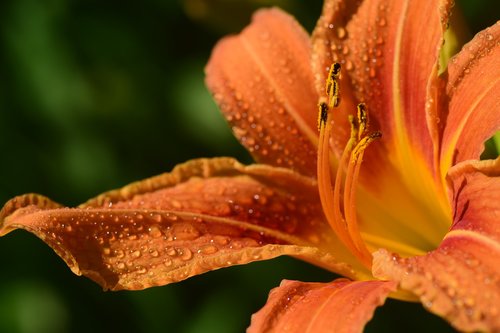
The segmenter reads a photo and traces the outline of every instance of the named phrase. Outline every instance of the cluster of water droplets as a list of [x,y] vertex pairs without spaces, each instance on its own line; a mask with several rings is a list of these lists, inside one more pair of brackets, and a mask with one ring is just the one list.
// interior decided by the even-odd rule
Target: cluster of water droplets
[[[298,189],[297,193],[280,192],[245,178],[240,180],[230,178],[232,186],[228,186],[223,182],[208,179],[204,181],[194,180],[178,186],[137,195],[128,200],[115,202],[107,200],[101,202],[102,206],[83,209],[65,208],[49,213],[44,223],[38,226],[37,233],[58,252],[76,272],[91,272],[97,281],[105,281],[106,288],[115,288],[117,276],[121,285],[131,288],[139,288],[182,280],[201,271],[210,269],[210,265],[222,267],[245,261],[258,260],[261,255],[258,248],[264,248],[268,244],[286,244],[285,240],[264,231],[273,230],[287,234],[298,232],[314,244],[323,241],[316,224],[321,223],[319,200],[314,200],[314,195]],[[257,226],[253,229],[241,225],[225,222],[230,221],[239,221]],[[191,182],[202,184],[199,188]],[[250,248],[257,248],[253,251],[246,252]],[[194,192],[189,194],[189,187]]]
[[454,318],[459,317],[462,313],[472,321],[477,322],[483,321],[486,317],[494,318],[500,315],[496,295],[476,289],[478,285],[493,286],[499,283],[498,277],[487,265],[483,265],[472,253],[462,250],[458,247],[451,247],[444,245],[438,250],[425,258],[425,262],[419,258],[402,258],[397,255],[393,255],[389,258],[398,270],[402,269],[403,279],[403,288],[410,288],[421,295],[422,304],[431,310],[435,308],[444,316]]
[[[471,73],[482,59],[492,54],[493,49],[500,46],[500,39],[495,37],[492,31],[493,27],[490,27],[476,34],[474,38],[475,42],[473,43],[469,43],[464,47],[460,53],[451,58],[449,66],[461,66],[458,69],[459,74],[449,92],[451,97],[460,85],[461,81]],[[464,51],[467,57],[467,59],[461,58]],[[496,21],[495,25],[500,25],[500,21]],[[459,63],[459,58],[464,59]]]
[[[38,227],[38,232],[46,242],[57,249],[64,249],[62,256],[71,265],[75,259],[80,271],[93,271],[98,273],[107,286],[113,288],[112,284],[118,275],[122,285],[132,280],[135,285],[127,287],[138,288],[181,280],[190,276],[194,266],[219,252],[227,253],[245,248],[262,246],[267,239],[259,235],[249,234],[244,230],[211,221],[206,221],[200,217],[166,212],[137,211],[128,213],[108,211],[99,211],[89,210],[83,213],[73,214],[73,209],[64,209],[62,214],[48,215],[46,223]],[[230,265],[225,255],[218,264],[222,266]]]
[[[305,83],[301,92],[297,90],[304,81],[304,73],[310,73],[309,62],[301,63],[284,51],[291,48],[287,42],[271,36],[271,32],[265,31],[260,32],[253,41],[254,52],[262,58],[257,59],[239,60],[245,67],[239,74],[239,79],[221,80],[216,87],[212,87],[215,100],[231,125],[233,131],[243,145],[260,161],[299,170],[314,170],[316,152],[310,141],[302,132],[289,112],[290,108],[304,109],[309,107],[311,116],[315,114],[315,95],[313,89],[308,93],[304,92],[311,87]],[[290,94],[290,89],[296,89],[296,94]],[[306,100],[309,95],[314,96]]]

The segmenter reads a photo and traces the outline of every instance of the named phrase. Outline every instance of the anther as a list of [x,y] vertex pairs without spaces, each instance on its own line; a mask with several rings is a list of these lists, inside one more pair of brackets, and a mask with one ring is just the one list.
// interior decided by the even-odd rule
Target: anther
[[321,131],[322,127],[326,124],[328,115],[329,108],[327,104],[328,103],[322,102],[318,105],[319,110],[318,115],[318,131]]
[[330,78],[333,79],[338,78],[339,74],[340,76],[341,65],[338,63],[333,63],[330,69]]
[[336,79],[340,76],[341,66],[339,63],[333,63],[330,68],[330,70],[326,82],[326,93],[329,98],[328,105],[331,107],[337,107],[340,102],[339,89],[339,85]]
[[352,162],[357,162],[358,159],[361,153],[365,151],[369,144],[378,139],[382,137],[382,133],[380,131],[376,131],[376,132],[371,133],[363,138],[359,142],[353,151],[352,154],[353,155]]
[[359,141],[364,134],[368,126],[368,113],[366,107],[364,103],[361,103],[357,105],[357,115],[359,127],[359,133],[358,139]]

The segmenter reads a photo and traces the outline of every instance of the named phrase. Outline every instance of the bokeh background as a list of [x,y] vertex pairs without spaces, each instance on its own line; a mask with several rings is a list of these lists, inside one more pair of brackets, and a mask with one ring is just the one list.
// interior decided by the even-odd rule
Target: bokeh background
[[[233,137],[204,86],[203,68],[216,41],[225,34],[237,32],[248,23],[251,14],[257,7],[278,5],[293,13],[308,30],[312,29],[321,9],[321,1],[237,0],[177,0],[121,1],[11,0],[0,3],[0,205],[13,196],[28,192],[39,192],[68,205],[75,205],[103,191],[170,170],[176,164],[195,157],[234,156],[244,162],[251,162],[250,158]],[[106,292],[88,279],[74,276],[59,257],[40,241],[26,232],[17,231],[0,240],[0,332],[19,333],[106,332],[151,332],[208,333],[243,332],[249,323],[250,315],[264,304],[270,289],[278,285],[283,278],[307,281],[331,281],[334,275],[289,258],[285,258],[212,272],[177,284],[135,292]],[[428,313],[419,305],[389,300],[386,306],[377,310],[375,319],[368,324],[366,332],[454,332],[444,321]],[[472,34],[495,22],[499,18],[500,4],[497,0],[457,0]]]

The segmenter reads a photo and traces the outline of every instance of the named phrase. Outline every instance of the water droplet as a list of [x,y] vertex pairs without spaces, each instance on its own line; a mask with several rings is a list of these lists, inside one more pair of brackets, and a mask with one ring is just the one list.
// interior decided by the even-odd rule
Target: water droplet
[[134,268],[136,269],[138,274],[144,274],[148,271],[147,270],[144,266],[142,266],[139,265]]
[[159,252],[156,250],[150,250],[150,253],[152,257],[157,257],[159,256]]
[[172,262],[173,263],[171,259],[167,258],[165,258],[163,262],[163,264],[167,267],[168,267],[172,266]]
[[155,225],[152,225],[148,230],[151,237],[157,238],[162,236],[162,233],[159,227]]
[[346,29],[342,27],[338,27],[336,31],[337,35],[337,37],[340,39],[344,39],[345,37],[346,39],[347,33]]
[[137,251],[134,251],[131,253],[132,257],[137,258],[141,256],[141,252],[139,250],[135,250]]
[[387,25],[387,22],[385,18],[381,18],[379,21],[379,26],[383,27]]
[[371,67],[369,71],[369,77],[374,78],[376,75],[376,71],[374,67]]
[[118,262],[117,264],[117,268],[121,270],[125,269],[126,266],[125,265],[123,262]]
[[214,245],[208,244],[210,245],[206,245],[200,248],[197,252],[203,254],[208,255],[216,253],[218,250],[218,248]]
[[216,237],[215,235],[211,241],[219,245],[227,245],[229,242],[229,237],[225,236],[223,236],[217,235]]
[[185,223],[181,223],[183,224],[177,224],[172,227],[172,234],[176,240],[193,240],[199,237],[200,236],[200,232],[193,225]]
[[183,248],[178,250],[180,257],[182,260],[186,261],[190,260],[193,256],[192,251],[190,249],[186,248]]
[[106,247],[103,248],[103,253],[106,255],[110,255],[111,251],[110,248]]
[[241,249],[243,246],[242,242],[238,240],[235,240],[231,241],[231,243],[230,248],[233,249]]
[[173,257],[178,255],[178,253],[175,248],[171,247],[167,247],[165,250],[168,255]]
[[167,219],[171,221],[176,221],[178,220],[178,216],[176,215],[167,215]]
[[353,65],[352,61],[348,60],[345,65],[346,70],[349,71],[353,70],[354,69],[354,65]]

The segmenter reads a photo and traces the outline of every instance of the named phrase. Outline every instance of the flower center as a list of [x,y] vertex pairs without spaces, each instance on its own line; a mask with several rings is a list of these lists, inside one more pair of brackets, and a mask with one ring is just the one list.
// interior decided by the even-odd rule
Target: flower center
[[331,110],[340,104],[338,79],[341,67],[337,62],[331,66],[326,83],[326,89],[327,99],[320,102],[319,107],[318,128],[319,132],[318,159],[318,181],[321,201],[325,215],[329,223],[340,239],[366,267],[370,267],[372,257],[361,235],[358,224],[356,209],[356,190],[362,161],[365,150],[373,141],[381,137],[381,131],[368,132],[369,120],[368,112],[365,104],[361,103],[357,105],[357,117],[350,116],[351,130],[350,137],[340,158],[332,188],[332,180],[330,158],[330,138],[332,126]]
[[326,82],[326,96],[320,100],[318,122],[319,138],[317,162],[317,172],[320,197],[325,216],[332,228],[343,243],[367,268],[371,268],[372,252],[380,248],[385,248],[404,257],[422,254],[438,245],[448,227],[451,218],[447,209],[442,207],[443,198],[432,185],[419,180],[433,177],[422,178],[427,169],[418,163],[418,158],[409,151],[404,165],[401,169],[408,173],[403,175],[391,164],[386,166],[389,177],[377,178],[376,182],[381,186],[376,193],[370,193],[368,189],[358,185],[364,153],[371,143],[382,136],[381,132],[369,130],[369,114],[366,105],[362,103],[357,105],[357,112],[355,116],[349,116],[351,127],[350,136],[338,160],[332,156],[332,143],[336,139],[332,137],[333,111],[340,104],[340,89],[338,81],[341,69],[340,64],[335,63],[331,66]]

